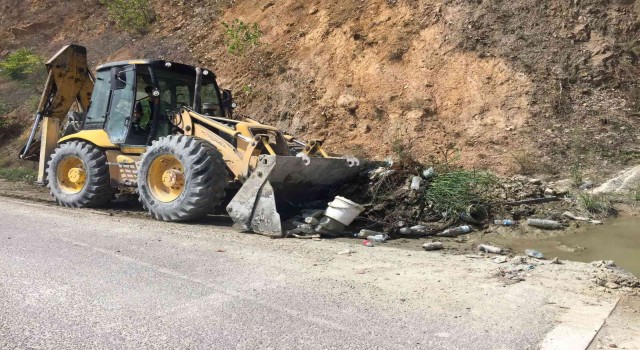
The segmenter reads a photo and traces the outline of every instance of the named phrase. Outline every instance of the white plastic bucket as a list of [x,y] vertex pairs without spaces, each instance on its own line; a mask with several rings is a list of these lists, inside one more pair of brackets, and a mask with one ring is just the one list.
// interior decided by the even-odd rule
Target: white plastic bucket
[[364,211],[364,207],[356,203],[345,198],[340,196],[336,196],[334,200],[329,203],[324,215],[333,219],[341,223],[346,226],[349,226],[356,217],[363,211]]

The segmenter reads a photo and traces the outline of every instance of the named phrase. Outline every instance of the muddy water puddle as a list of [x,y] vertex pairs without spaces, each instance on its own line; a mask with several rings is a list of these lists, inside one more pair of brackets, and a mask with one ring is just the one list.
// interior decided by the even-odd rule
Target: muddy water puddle
[[639,277],[640,277],[640,217],[624,217],[608,221],[603,225],[589,227],[583,231],[570,233],[564,235],[545,238],[514,238],[505,244],[515,252],[522,252],[526,249],[534,249],[540,251],[548,258],[558,257],[561,259],[586,262],[598,260],[614,260],[617,265]]

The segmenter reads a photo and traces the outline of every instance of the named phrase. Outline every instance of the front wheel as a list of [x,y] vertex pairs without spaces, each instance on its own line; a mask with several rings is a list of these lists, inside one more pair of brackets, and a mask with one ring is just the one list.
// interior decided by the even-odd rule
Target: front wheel
[[181,221],[195,219],[206,215],[219,205],[225,194],[224,189],[227,183],[227,175],[225,163],[219,151],[206,141],[194,137],[179,135],[170,135],[153,142],[142,157],[138,174],[138,183],[139,199],[143,206],[154,218],[165,221]]
[[110,185],[110,179],[106,156],[102,150],[89,143],[81,141],[72,141],[59,145],[52,155],[48,164],[47,174],[48,186],[53,197],[59,204],[68,207],[98,207],[107,204],[113,196],[113,190]]

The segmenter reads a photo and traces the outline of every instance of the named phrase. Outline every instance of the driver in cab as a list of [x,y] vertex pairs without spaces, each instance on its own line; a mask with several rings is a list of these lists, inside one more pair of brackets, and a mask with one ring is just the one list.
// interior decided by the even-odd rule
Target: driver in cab
[[153,96],[153,86],[146,86],[145,89],[147,96],[136,103],[134,113],[134,122],[140,129],[144,130],[148,130],[150,126],[150,121],[152,120],[153,114],[154,109],[156,102],[160,102],[158,96]]

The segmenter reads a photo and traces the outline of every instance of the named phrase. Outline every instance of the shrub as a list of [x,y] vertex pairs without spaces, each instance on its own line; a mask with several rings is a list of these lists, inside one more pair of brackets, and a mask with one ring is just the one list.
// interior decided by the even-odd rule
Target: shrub
[[11,79],[22,79],[29,75],[39,71],[43,71],[44,67],[44,59],[40,56],[35,54],[30,50],[26,48],[22,48],[8,55],[4,61],[0,62],[0,74]]
[[100,2],[107,7],[109,18],[115,22],[117,27],[124,30],[139,32],[139,33],[146,32],[149,26],[155,19],[155,13],[149,0],[103,0]]
[[263,33],[261,32],[257,23],[245,23],[241,20],[235,18],[231,23],[223,22],[224,31],[223,35],[225,44],[229,53],[236,55],[243,55],[247,49],[261,45],[260,44],[260,39]]

